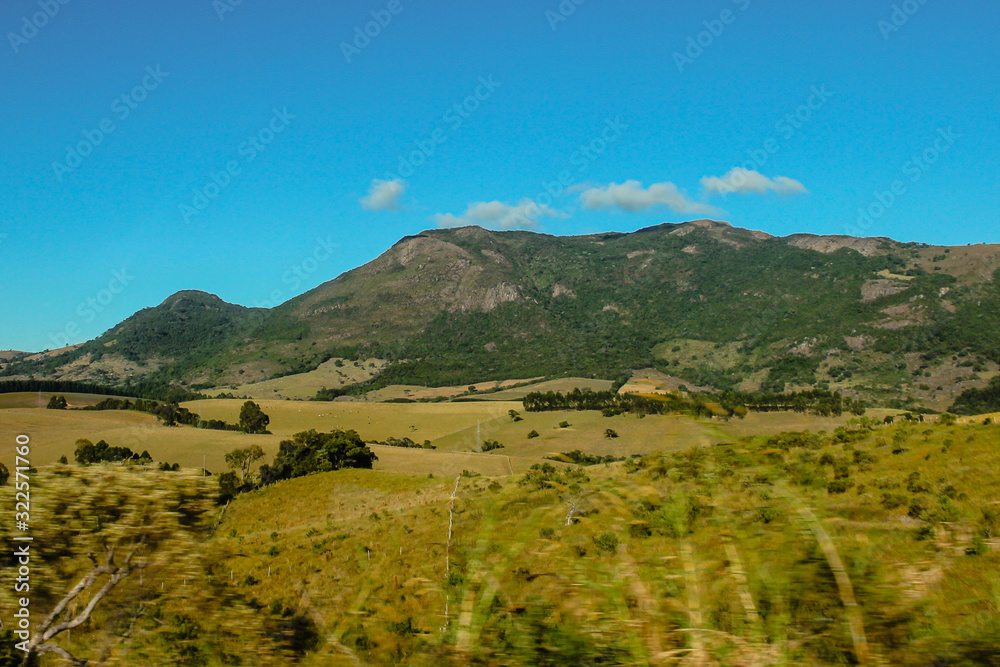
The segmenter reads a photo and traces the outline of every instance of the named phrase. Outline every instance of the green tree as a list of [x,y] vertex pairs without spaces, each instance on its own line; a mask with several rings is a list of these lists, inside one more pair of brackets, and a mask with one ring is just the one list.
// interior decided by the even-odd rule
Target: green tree
[[222,504],[234,498],[239,492],[241,485],[240,480],[234,472],[228,472],[220,474],[218,479],[219,491],[219,503]]
[[67,409],[68,405],[67,399],[61,395],[59,396],[52,396],[49,401],[46,407],[48,409],[54,409],[63,410]]
[[88,465],[97,461],[96,449],[94,444],[90,441],[86,439],[78,439],[76,442],[76,448],[74,454],[75,459],[79,465]]
[[270,419],[268,415],[264,413],[258,405],[252,401],[247,401],[242,407],[240,414],[239,423],[240,429],[246,433],[251,434],[269,434],[267,429]]
[[281,441],[279,450],[272,465],[263,465],[260,470],[261,482],[266,485],[280,480],[303,476],[315,472],[322,472],[350,468],[362,468],[371,469],[377,457],[354,430],[335,430],[329,433],[319,433],[313,430],[295,434],[292,440]]
[[225,455],[225,460],[228,466],[234,470],[240,472],[241,483],[245,484],[247,476],[253,463],[264,457],[264,452],[261,447],[256,444],[250,447],[233,450]]
[[508,413],[513,422],[517,422],[523,419],[520,415],[518,411],[511,409]]

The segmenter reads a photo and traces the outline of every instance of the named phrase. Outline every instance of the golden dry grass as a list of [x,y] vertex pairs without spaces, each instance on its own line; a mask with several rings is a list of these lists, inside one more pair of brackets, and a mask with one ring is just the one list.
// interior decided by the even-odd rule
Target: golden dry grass
[[[331,359],[312,371],[254,383],[220,386],[207,390],[207,394],[231,393],[240,396],[249,396],[255,399],[308,399],[314,397],[321,388],[336,388],[369,380],[386,366],[386,361],[378,359],[369,359],[357,362],[343,359]],[[338,361],[343,365],[337,366]]]

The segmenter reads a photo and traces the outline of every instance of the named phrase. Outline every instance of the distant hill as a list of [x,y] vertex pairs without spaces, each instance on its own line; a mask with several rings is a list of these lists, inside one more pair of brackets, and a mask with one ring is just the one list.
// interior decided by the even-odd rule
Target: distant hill
[[799,234],[780,238],[715,221],[701,220],[680,224],[664,224],[633,232],[561,237],[523,231],[493,232],[476,227],[428,231],[402,239],[380,257],[271,310],[234,306],[204,292],[182,292],[138,313],[95,340],[61,354],[0,362],[0,376],[182,384],[194,388],[243,383],[312,370],[332,358],[387,360],[388,366],[371,382],[373,387],[397,384],[442,386],[523,377],[578,375],[622,380],[634,369],[652,368],[695,386],[775,390],[816,385],[838,388],[876,400],[908,399],[939,408],[947,407],[963,389],[986,386],[1000,363],[1000,332],[995,325],[1000,311],[1000,245],[982,245],[947,248],[875,238]]

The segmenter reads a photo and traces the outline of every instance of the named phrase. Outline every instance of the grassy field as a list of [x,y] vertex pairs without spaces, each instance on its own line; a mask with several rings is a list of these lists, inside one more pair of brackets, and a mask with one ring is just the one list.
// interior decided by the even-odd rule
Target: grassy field
[[386,361],[378,359],[369,359],[361,361],[355,361],[343,359],[330,359],[312,371],[254,383],[220,386],[204,391],[209,395],[217,395],[221,393],[231,393],[238,396],[249,396],[255,399],[311,399],[322,388],[336,388],[369,380],[385,367]]
[[[304,430],[330,431],[336,428],[356,430],[367,442],[383,441],[391,437],[408,437],[419,444],[429,439],[436,451],[379,447],[377,469],[443,474],[466,469],[490,475],[522,470],[544,457],[578,449],[589,453],[619,457],[661,451],[673,451],[696,445],[709,445],[747,435],[806,428],[831,430],[847,419],[826,419],[791,413],[752,414],[745,419],[726,422],[654,415],[641,419],[627,415],[605,418],[594,412],[528,413],[515,401],[394,404],[362,402],[312,402],[263,400],[258,403],[271,418],[271,435],[249,436],[241,433],[180,427],[166,428],[150,415],[126,411],[63,411],[32,407],[11,407],[0,409],[0,422],[8,432],[28,433],[34,440],[33,461],[44,466],[65,455],[72,461],[76,439],[85,438],[95,442],[102,439],[115,446],[127,446],[138,453],[147,450],[156,461],[178,462],[182,467],[201,468],[204,464],[211,472],[226,471],[224,455],[231,450],[255,444],[262,447],[268,461],[276,454],[280,441]],[[204,418],[237,422],[243,400],[213,399],[183,404]],[[480,442],[496,439],[505,447],[486,455],[476,455]],[[35,395],[5,395],[8,405],[21,405]],[[507,411],[518,410],[523,420],[513,423]],[[71,404],[87,404],[83,397],[69,397]],[[619,437],[606,438],[605,429],[613,429]],[[538,438],[527,438],[532,430],[539,432]],[[567,428],[558,427],[562,421],[570,422]]]
[[[1000,427],[928,427],[861,429],[846,444],[828,438],[804,447],[779,448],[763,439],[647,457],[640,465],[593,466],[574,476],[443,479],[349,470],[290,481],[236,500],[219,529],[220,571],[266,606],[293,607],[312,618],[325,642],[305,664],[342,665],[772,664],[994,664],[1000,653],[1000,553],[995,539],[976,543],[1000,476]],[[830,493],[836,465],[846,469],[847,491]],[[817,463],[828,456],[834,466]]]
[[[367,438],[406,437],[432,440],[438,450],[372,447],[379,457],[375,469],[314,474],[241,495],[220,515],[213,539],[205,543],[205,580],[171,582],[170,605],[204,590],[263,625],[254,642],[273,637],[274,624],[297,628],[286,640],[305,642],[294,660],[300,665],[655,665],[990,664],[1000,659],[1000,510],[994,493],[1000,482],[1000,426],[981,424],[881,424],[881,412],[867,425],[790,413],[750,414],[745,420],[719,421],[667,416],[605,418],[594,412],[526,413],[515,423],[508,414],[515,402],[399,404],[262,401],[276,435],[258,436],[159,425],[148,415],[126,412],[57,411],[26,407],[0,408],[4,431],[30,433],[36,466],[53,460],[81,436],[150,451],[154,458],[222,470],[224,452],[259,443],[271,459],[281,438],[303,429],[355,428]],[[546,456],[575,449],[594,454],[643,455],[623,463],[530,470]],[[242,401],[212,400],[187,405],[204,416],[235,421]],[[181,641],[188,651],[209,651],[215,634],[194,625]],[[483,455],[469,450],[485,439],[502,441],[506,447]],[[76,652],[87,654],[86,632],[73,632]],[[155,664],[126,653],[120,664]],[[820,435],[773,436],[807,430]],[[125,652],[131,640],[110,642]]]
[[67,399],[68,407],[77,408],[89,405],[94,405],[108,398],[107,395],[67,393],[56,394],[44,392],[25,392],[23,393],[14,393],[0,394],[0,410],[8,408],[45,408],[52,396],[63,396]]

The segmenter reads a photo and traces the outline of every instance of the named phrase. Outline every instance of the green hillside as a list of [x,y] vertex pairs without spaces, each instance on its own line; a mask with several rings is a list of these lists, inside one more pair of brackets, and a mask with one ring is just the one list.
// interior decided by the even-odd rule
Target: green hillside
[[633,370],[651,367],[699,387],[780,390],[810,386],[829,387],[880,402],[947,408],[963,390],[985,387],[1000,365],[1000,331],[993,325],[1000,310],[999,255],[994,246],[939,248],[882,239],[798,236],[778,238],[710,220],[664,225],[633,232],[562,237],[526,232],[491,232],[475,227],[429,231],[403,239],[379,258],[268,311],[233,306],[204,293],[182,292],[153,309],[144,310],[98,339],[67,353],[0,363],[2,376],[85,379],[89,373],[105,382],[183,383],[192,388],[242,384],[311,371],[332,358],[385,360],[388,364],[366,388],[395,384],[442,386],[515,378],[570,375],[622,379]]

